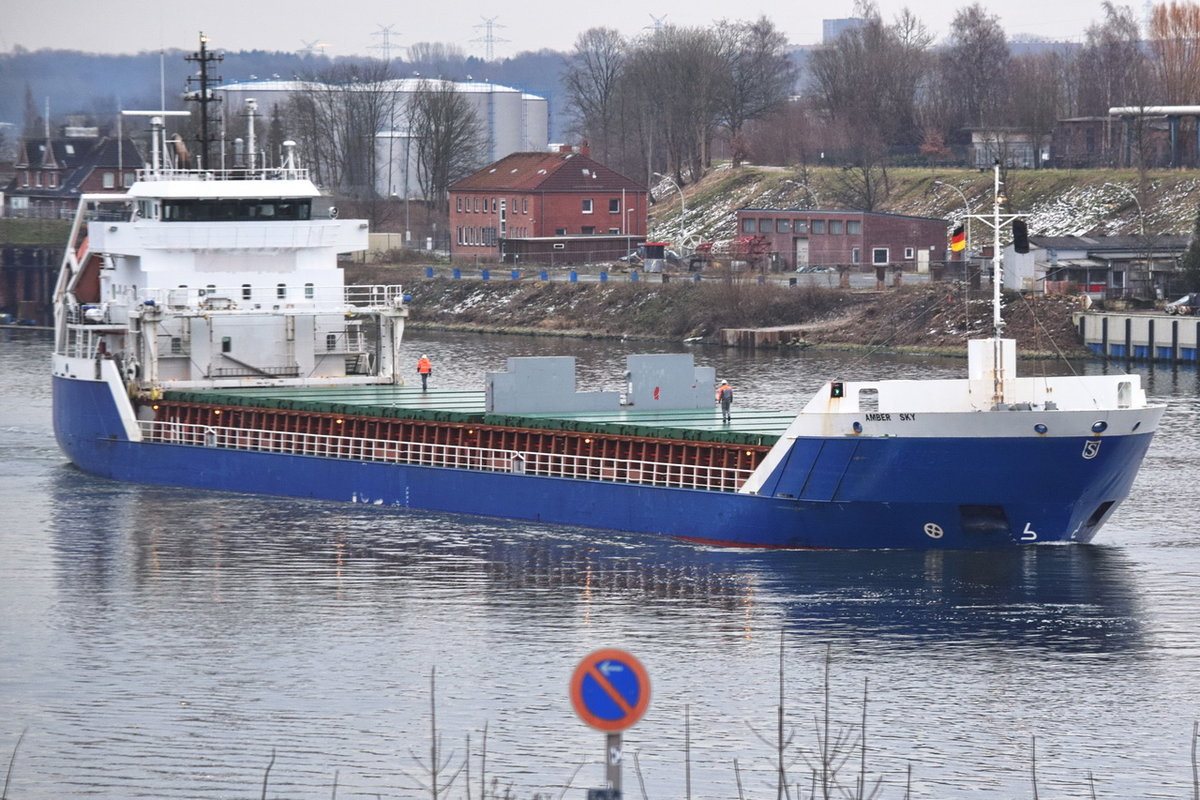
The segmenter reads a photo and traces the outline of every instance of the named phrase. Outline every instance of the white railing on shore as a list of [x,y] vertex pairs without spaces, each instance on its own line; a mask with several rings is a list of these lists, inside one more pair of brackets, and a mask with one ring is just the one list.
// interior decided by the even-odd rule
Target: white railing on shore
[[153,421],[140,421],[144,441],[206,447],[373,462],[404,464],[625,483],[632,483],[718,491],[734,491],[750,477],[752,470],[697,465],[494,449],[465,446],[357,438],[353,437]]

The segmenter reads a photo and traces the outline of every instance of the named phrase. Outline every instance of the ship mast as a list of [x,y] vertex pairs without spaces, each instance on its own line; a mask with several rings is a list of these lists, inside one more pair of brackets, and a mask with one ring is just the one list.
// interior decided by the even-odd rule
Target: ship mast
[[[196,76],[189,76],[187,80],[188,86],[198,85],[198,89],[185,95],[185,99],[198,103],[200,110],[200,160],[199,169],[210,169],[210,146],[213,138],[210,134],[209,104],[221,102],[221,98],[214,95],[210,88],[213,78],[209,71],[209,65],[223,60],[223,55],[219,53],[212,53],[207,50],[208,37],[201,31],[199,51],[183,58],[186,61],[199,63],[199,70]],[[216,81],[221,81],[220,76],[216,76]]]
[[993,361],[992,365],[993,383],[993,407],[998,407],[1004,404],[1004,382],[1005,366],[1003,362],[1002,334],[1005,323],[1002,317],[1002,298],[1001,291],[1003,271],[1000,230],[1020,217],[1016,214],[1001,214],[1001,206],[1005,200],[1001,191],[1000,162],[996,159],[993,166],[994,176],[994,190],[993,209],[991,214],[970,215],[970,219],[975,219],[993,229],[993,265],[992,278],[993,334],[990,340],[993,346]]

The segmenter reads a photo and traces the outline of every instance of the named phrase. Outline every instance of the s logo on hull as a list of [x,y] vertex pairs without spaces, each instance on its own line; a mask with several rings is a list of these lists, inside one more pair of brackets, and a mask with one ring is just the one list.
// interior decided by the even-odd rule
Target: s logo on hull
[[1102,442],[1098,439],[1094,439],[1085,442],[1083,447],[1082,456],[1085,460],[1089,460],[1095,458],[1099,451]]

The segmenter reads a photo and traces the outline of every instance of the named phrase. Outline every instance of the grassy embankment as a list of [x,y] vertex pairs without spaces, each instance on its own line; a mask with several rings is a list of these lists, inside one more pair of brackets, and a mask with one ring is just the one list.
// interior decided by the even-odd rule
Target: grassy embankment
[[[885,348],[962,354],[965,339],[988,334],[991,316],[987,295],[964,297],[959,287],[890,290],[882,294],[822,289],[790,289],[746,283],[565,285],[536,283],[427,281],[413,266],[375,277],[365,277],[373,268],[362,265],[351,270],[358,282],[404,281],[414,295],[413,324],[510,332],[714,340],[720,329],[800,325],[794,344],[850,348]],[[1011,207],[1026,213],[1032,236],[1137,234],[1144,223],[1149,234],[1190,232],[1200,197],[1200,181],[1194,171],[1160,170],[1147,173],[1146,192],[1140,192],[1136,170],[1010,171],[1003,189]],[[701,181],[684,186],[686,213],[681,220],[678,191],[666,191],[650,212],[650,237],[675,241],[682,233],[694,240],[728,240],[736,235],[735,210],[744,207],[843,208],[837,201],[843,171],[831,168],[807,169],[747,166],[737,170],[716,168]],[[974,212],[990,210],[994,186],[992,171],[907,168],[888,171],[889,193],[879,212],[957,219],[962,214],[964,195]],[[1022,354],[1052,354],[1060,350],[1081,356],[1070,315],[1078,306],[1075,300],[1013,298],[1006,303],[1007,334],[1016,338]],[[991,236],[985,227],[975,223],[975,242]],[[938,185],[934,181],[949,183],[964,194]]]
[[47,244],[60,246],[64,244],[70,232],[71,221],[62,220],[20,219],[0,219],[0,244],[36,245]]

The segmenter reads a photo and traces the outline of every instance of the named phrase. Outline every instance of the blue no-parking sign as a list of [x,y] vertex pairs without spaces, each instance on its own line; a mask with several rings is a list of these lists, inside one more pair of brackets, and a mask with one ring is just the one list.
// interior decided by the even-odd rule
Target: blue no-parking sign
[[650,701],[650,685],[648,675],[642,664],[627,652],[616,649],[603,649],[592,653],[581,661],[571,679],[570,696],[576,712],[585,723],[597,729],[610,732],[623,730],[635,724],[643,715]]

